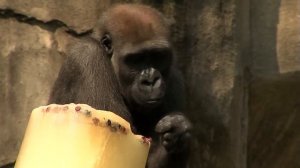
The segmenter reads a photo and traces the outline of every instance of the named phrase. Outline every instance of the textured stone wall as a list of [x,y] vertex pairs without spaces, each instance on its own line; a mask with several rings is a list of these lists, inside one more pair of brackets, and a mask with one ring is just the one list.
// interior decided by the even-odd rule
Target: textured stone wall
[[251,63],[252,79],[250,83],[249,94],[249,122],[248,145],[248,162],[247,164],[249,168],[293,168],[300,167],[300,132],[299,128],[300,124],[300,28],[300,0],[264,0],[266,1],[252,0],[251,21]]
[[[191,159],[191,168],[244,168],[248,167],[279,168],[283,167],[292,168],[299,167],[300,147],[299,115],[300,109],[300,77],[299,73],[300,67],[300,7],[299,0],[267,0],[263,1],[255,0],[194,0],[190,1],[174,0],[157,1],[151,0],[135,0],[134,2],[150,4],[163,12],[168,17],[177,21],[172,27],[174,44],[179,61],[179,65],[184,74],[186,80],[188,97],[187,114],[194,124],[195,150]],[[92,29],[102,11],[114,3],[125,1],[107,0],[44,0],[0,0],[0,107],[0,166],[13,162],[16,158],[29,116],[30,111],[36,106],[43,105],[47,102],[49,91],[56,77],[61,64],[64,59],[67,46],[79,37]]]

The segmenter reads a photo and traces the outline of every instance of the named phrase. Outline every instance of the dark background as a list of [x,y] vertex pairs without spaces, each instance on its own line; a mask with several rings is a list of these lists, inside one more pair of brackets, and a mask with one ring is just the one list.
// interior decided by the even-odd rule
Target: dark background
[[[187,114],[195,125],[195,146],[190,168],[300,168],[300,36],[300,0],[153,0],[135,1],[129,2],[139,2],[150,4],[160,10],[170,19],[176,21],[172,27],[174,44],[179,61],[179,65],[185,75],[188,95]],[[24,133],[31,110],[35,107],[46,104],[49,91],[56,77],[61,64],[65,57],[64,53],[68,44],[76,40],[75,34],[79,35],[87,32],[92,29],[102,11],[114,3],[126,1],[106,0],[0,0],[0,153],[0,166],[15,161]]]

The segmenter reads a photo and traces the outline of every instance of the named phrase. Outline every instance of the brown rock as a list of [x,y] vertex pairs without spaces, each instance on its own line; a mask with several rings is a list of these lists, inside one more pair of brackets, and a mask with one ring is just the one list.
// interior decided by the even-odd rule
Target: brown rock
[[58,20],[66,24],[70,28],[79,32],[83,32],[88,30],[92,28],[95,24],[99,16],[104,9],[108,6],[110,1],[102,0],[70,0],[58,1],[52,0],[48,1],[30,0],[25,1],[21,0],[0,0],[0,9],[12,9],[16,12],[30,17],[33,17],[44,22],[48,22],[54,20]]
[[53,34],[38,27],[22,23],[12,20],[0,20],[0,32],[6,32],[1,34],[0,39],[1,48],[0,53],[0,107],[2,108],[0,114],[0,125],[1,129],[0,134],[0,165],[13,161],[14,161],[18,152],[21,141],[23,137],[30,111],[35,107],[45,104],[47,101],[47,96],[60,67],[63,58],[57,51],[55,45],[55,40]]

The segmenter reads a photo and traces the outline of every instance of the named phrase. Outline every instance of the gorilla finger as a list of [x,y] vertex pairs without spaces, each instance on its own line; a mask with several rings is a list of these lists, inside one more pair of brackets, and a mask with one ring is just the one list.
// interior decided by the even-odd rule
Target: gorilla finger
[[159,133],[163,133],[169,131],[171,131],[171,129],[177,129],[177,127],[180,127],[180,123],[182,122],[178,122],[182,120],[182,115],[174,114],[171,115],[168,115],[162,118],[158,123],[156,127],[155,131]]
[[176,132],[180,134],[184,133],[189,132],[192,130],[192,124],[187,120],[185,121],[180,123],[176,128],[177,128],[176,131]]
[[175,145],[175,141],[163,141],[162,144],[167,150],[174,150],[172,149],[176,147],[173,145]]
[[174,138],[174,134],[168,132],[163,135],[163,139],[169,141],[173,139]]
[[161,119],[160,120],[158,123],[163,122],[163,123],[166,122],[172,122],[170,121],[174,122],[172,121],[173,115],[167,115],[165,116]]
[[161,120],[161,122],[160,120],[156,126],[155,131],[158,133],[163,133],[171,130],[172,129],[172,125],[171,121],[167,120]]
[[182,137],[182,139],[191,139],[192,137],[191,133],[190,132],[186,132]]
[[169,144],[169,142],[168,141],[164,141],[162,142],[163,146],[168,146]]

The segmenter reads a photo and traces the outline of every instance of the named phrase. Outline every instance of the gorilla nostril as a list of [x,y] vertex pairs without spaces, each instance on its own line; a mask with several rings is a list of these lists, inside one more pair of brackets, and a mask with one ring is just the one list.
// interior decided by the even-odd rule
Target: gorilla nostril
[[147,86],[151,86],[153,83],[151,81],[147,80],[143,80],[142,79],[141,84]]
[[145,79],[141,81],[141,84],[145,86],[153,86],[157,84],[158,82],[159,84],[160,78],[161,77],[156,77],[152,79]]
[[157,78],[154,80],[153,87],[154,88],[159,88],[161,85],[161,80],[162,82],[161,78]]
[[153,85],[154,84],[161,78],[159,77],[155,77],[153,81]]

